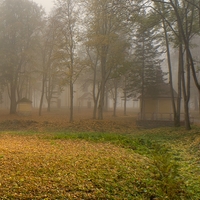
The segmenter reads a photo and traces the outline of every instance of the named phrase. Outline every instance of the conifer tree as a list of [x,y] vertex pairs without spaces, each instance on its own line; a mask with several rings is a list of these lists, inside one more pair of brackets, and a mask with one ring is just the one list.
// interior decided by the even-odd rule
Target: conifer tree
[[129,97],[136,96],[140,94],[141,96],[141,113],[143,113],[143,97],[147,95],[150,96],[156,96],[159,92],[159,85],[164,82],[164,74],[161,69],[161,65],[162,59],[160,59],[161,52],[160,51],[160,42],[157,35],[157,31],[153,27],[147,26],[148,22],[148,18],[141,17],[139,21],[138,28],[136,32],[134,42],[135,40],[134,55],[132,66],[129,70],[130,70],[128,81],[129,83],[127,89]]

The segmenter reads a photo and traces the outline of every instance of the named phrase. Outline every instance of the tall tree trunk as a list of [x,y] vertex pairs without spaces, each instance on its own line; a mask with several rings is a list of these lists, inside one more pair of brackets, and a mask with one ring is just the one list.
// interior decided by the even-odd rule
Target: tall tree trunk
[[69,122],[73,122],[74,108],[74,85],[73,80],[74,74],[73,76],[74,72],[74,43],[73,36],[71,28],[70,29],[70,42],[71,40],[70,49],[70,70],[69,68],[70,74],[70,81],[69,79],[70,83],[69,81],[70,91],[70,111]]
[[[183,92],[183,93],[185,97],[184,96],[185,107],[184,105],[185,109],[185,126],[186,130],[190,130],[191,128],[190,122],[189,109],[190,93],[190,84],[191,86],[190,79],[191,74],[190,71],[191,60],[189,49],[186,52],[186,60],[187,64],[186,69],[187,76],[187,80],[186,84],[185,89]],[[188,33],[189,33],[187,21],[188,21],[187,17],[187,13],[186,15],[186,28],[187,44],[188,48],[189,46],[189,38]],[[192,58],[192,62],[193,64],[193,60]]]
[[16,98],[16,87],[17,86],[13,85],[13,83],[11,83],[11,89],[10,98],[11,102],[10,107],[10,114],[16,114],[17,105]]
[[106,58],[108,50],[108,47],[106,46],[102,46],[101,49],[101,81],[100,92],[100,96],[98,108],[98,119],[101,120],[103,119],[104,104],[105,94],[106,78],[106,60],[107,60]]
[[93,115],[93,119],[96,119],[97,107],[98,103],[99,102],[95,100],[94,102]]
[[[97,60],[94,67],[94,73],[93,82],[93,86],[92,91],[93,89],[93,100],[94,104],[93,111],[93,119],[96,119],[97,108],[98,104],[98,96],[99,96],[98,94],[96,98],[96,81],[97,77],[96,79],[97,73]],[[98,93],[99,95],[99,90]],[[89,53],[88,54],[89,56]]]
[[105,84],[103,80],[102,83],[100,90],[101,88],[100,95],[100,96],[98,108],[98,118],[99,120],[103,120],[104,103],[105,89],[105,85],[103,84]]
[[[174,10],[177,20],[178,27],[179,31],[179,37],[181,37],[183,42],[184,42],[187,59],[187,70],[189,74],[187,76],[187,89],[188,94],[186,93],[184,95],[184,99],[185,115],[185,120],[186,124],[185,125],[187,130],[191,129],[189,119],[189,110],[188,106],[190,95],[190,78],[188,77],[190,73],[189,67],[190,69],[191,67],[193,77],[195,84],[199,91],[200,91],[200,85],[198,81],[197,76],[195,69],[193,57],[191,52],[189,43],[192,31],[187,29],[189,29],[187,22],[188,23],[187,13],[185,13],[185,19],[186,23],[184,27],[182,17],[179,13],[179,3],[177,0],[174,2],[171,0],[170,1],[170,2]],[[194,10],[191,10],[192,14],[194,15]],[[183,88],[183,92],[186,91],[186,88]],[[184,28],[185,26],[186,30],[184,32]],[[194,22],[192,21],[191,21],[192,23]],[[194,16],[192,17],[194,18]]]
[[179,57],[178,72],[178,88],[177,103],[177,112],[175,118],[175,127],[180,127],[180,121],[181,105],[181,87],[182,89],[181,84],[181,74],[183,62],[182,58],[183,58],[182,44],[180,45],[179,46]]
[[[99,59],[99,52],[97,49],[97,55],[95,59],[95,61],[94,63],[91,54],[90,56],[89,48],[86,48],[87,54],[88,55],[93,67],[92,68],[94,72],[93,75],[92,93],[94,106],[93,109],[93,119],[96,119],[97,110],[99,97],[99,87],[97,87],[97,67]],[[96,93],[97,91],[97,95]]]
[[144,97],[145,93],[144,89],[145,81],[145,77],[144,73],[145,74],[144,70],[145,70],[145,60],[144,56],[145,57],[144,53],[145,55],[144,44],[144,38],[143,36],[143,41],[141,42],[143,42],[142,46],[143,56],[142,71],[142,78],[141,76],[142,80],[142,84],[141,93],[141,98],[140,103],[141,103],[140,107],[141,111],[140,109],[141,115],[141,119],[144,120],[145,118],[145,104],[144,106],[145,101]]
[[42,109],[44,97],[45,88],[46,76],[47,75],[43,74],[42,85],[42,89],[40,102],[39,109],[39,115],[40,117],[42,113]]
[[187,83],[185,80],[185,75],[183,67],[182,70],[182,87],[183,91],[184,105],[184,110],[185,126],[186,130],[190,130],[191,128],[190,124],[189,109],[189,105],[188,107],[190,96],[190,68],[188,60],[188,56],[187,59],[187,65],[186,69],[187,77]]
[[123,89],[124,97],[124,116],[128,115],[127,114],[127,100],[126,87],[126,75],[124,78],[124,91]]
[[50,71],[48,66],[48,84],[45,86],[47,87],[46,92],[47,106],[47,112],[50,112],[51,110],[51,92],[54,92],[50,90],[52,89],[51,88],[53,83],[51,81],[50,74],[49,70]]
[[114,91],[115,89],[114,96],[114,105],[113,112],[113,116],[116,117],[116,113],[117,103],[117,86],[115,85]]
[[199,113],[200,115],[200,91],[198,91],[199,98],[198,99],[198,103]]
[[124,116],[128,115],[127,114],[127,101],[126,90],[124,88]]
[[[165,41],[167,53],[168,70],[169,72],[169,80],[171,96],[172,107],[174,116],[174,126],[180,126],[180,109],[178,114],[177,110],[179,109],[176,109],[175,99],[174,95],[173,80],[172,73],[171,58],[170,54],[169,43],[167,31],[166,25],[164,19],[162,20],[164,31],[165,37]],[[177,108],[178,106],[180,104],[177,104]]]
[[70,85],[70,117],[69,121],[72,122],[73,122],[73,97],[74,99],[73,94],[74,96],[73,92],[74,94],[73,87],[72,77],[71,76]]
[[107,112],[109,108],[108,101],[108,91],[106,86],[105,89],[105,93],[104,97],[105,95],[104,103],[105,101],[104,106],[104,111]]
[[94,103],[93,114],[93,119],[96,119],[98,105],[100,93],[100,91],[99,89],[96,97],[94,91],[93,92],[93,99]]

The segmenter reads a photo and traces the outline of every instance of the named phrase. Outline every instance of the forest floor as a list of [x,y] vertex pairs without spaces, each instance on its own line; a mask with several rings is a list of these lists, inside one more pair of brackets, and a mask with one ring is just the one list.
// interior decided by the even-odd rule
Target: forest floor
[[65,110],[48,112],[43,111],[42,116],[38,116],[38,110],[34,110],[30,116],[10,115],[8,111],[4,111],[0,110],[0,199],[45,199],[67,199],[71,200],[78,199],[92,200],[101,199],[133,199],[137,200],[142,199],[147,200],[151,199],[158,200],[185,199],[200,200],[200,135],[199,126],[194,125],[191,131],[187,131],[182,127],[178,128],[170,127],[151,129],[139,129],[136,125],[137,112],[132,111],[128,111],[125,117],[122,110],[117,112],[117,117],[113,117],[111,112],[104,112],[104,120],[96,120],[92,119],[92,110],[83,110],[74,112],[74,121],[69,124],[69,111]]
[[[111,111],[104,112],[104,119],[102,120],[93,119],[93,110],[91,109],[74,110],[73,122],[69,123],[69,109],[53,110],[50,112],[43,110],[41,117],[39,114],[38,109],[34,109],[30,116],[24,116],[16,114],[10,115],[8,110],[0,110],[0,130],[3,131],[9,130],[14,131],[35,131],[39,132],[48,131],[57,131],[80,132],[99,132],[122,133],[131,133],[134,129],[138,128],[136,124],[137,115],[139,111],[132,109],[128,109],[125,116],[122,109],[117,111],[116,117],[113,116],[113,112]],[[191,114],[191,123],[196,125],[200,125],[200,116],[198,112],[193,111]]]
[[9,115],[9,111],[1,110],[0,113],[0,128],[2,131],[7,130],[11,130],[15,131],[16,130],[38,131],[53,130],[61,131],[63,130],[67,131],[80,132],[107,132],[124,133],[128,133],[132,131],[136,127],[136,123],[135,123],[137,115],[137,111],[128,110],[125,116],[123,110],[119,110],[116,117],[113,117],[112,111],[104,112],[104,119],[102,120],[92,119],[92,109],[83,109],[78,111],[76,109],[74,112],[74,118],[73,122],[69,123],[69,110],[54,110],[50,112],[43,111],[40,117],[37,110],[33,110],[31,116],[22,116],[17,114]]

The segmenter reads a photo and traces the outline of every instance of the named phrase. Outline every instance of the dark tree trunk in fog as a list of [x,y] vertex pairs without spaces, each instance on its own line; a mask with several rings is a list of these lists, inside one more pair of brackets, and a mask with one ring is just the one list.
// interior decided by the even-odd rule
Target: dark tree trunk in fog
[[17,107],[16,96],[16,86],[11,83],[10,98],[11,102],[10,107],[10,114],[15,114],[16,112]]
[[190,96],[190,77],[189,79],[190,73],[190,68],[192,71],[192,73],[195,84],[199,91],[200,91],[200,86],[199,81],[198,81],[193,58],[191,51],[190,42],[191,37],[196,33],[198,33],[193,30],[193,26],[195,23],[195,13],[199,13],[199,8],[198,8],[192,4],[184,2],[186,4],[182,4],[184,7],[184,18],[184,22],[183,19],[183,12],[180,12],[180,5],[178,1],[172,2],[174,1],[170,0],[170,4],[172,7],[174,11],[176,17],[178,28],[180,34],[179,37],[181,37],[183,42],[186,54],[187,69],[187,85],[183,90],[185,114],[185,125],[187,130],[191,130],[189,119],[189,111],[188,104]]
[[51,96],[52,98],[51,91],[52,93],[51,88],[50,74],[48,73],[49,80],[47,81],[48,83],[48,85],[46,85],[47,89],[46,87],[46,93],[47,107],[47,112],[50,112],[51,110]]
[[[176,25],[177,30],[174,30],[174,27],[173,27],[165,16],[166,12],[161,13],[161,15],[165,21],[166,21],[176,37],[179,47],[179,66],[178,79],[179,81],[178,86],[178,90],[179,98],[181,98],[181,86],[182,84],[182,88],[184,103],[185,129],[190,130],[191,129],[190,124],[189,110],[190,88],[190,70],[192,70],[192,73],[195,84],[199,91],[200,91],[200,85],[198,81],[193,58],[191,51],[191,47],[190,43],[191,39],[194,35],[199,33],[199,29],[196,29],[196,25],[198,22],[196,16],[199,12],[199,8],[195,1],[192,3],[188,1],[182,1],[174,0],[176,1],[171,0],[167,2],[163,1],[159,1],[153,0],[154,2],[158,2],[162,4],[163,8],[166,7],[163,5],[168,5],[171,10],[170,10],[174,15],[176,19],[175,19],[177,26]],[[177,123],[179,127],[179,122],[178,122],[180,117],[179,110],[178,110],[180,106],[178,105],[180,101],[178,98],[177,104]],[[184,72],[184,69],[183,56],[183,52],[185,52],[186,58],[186,68]]]
[[[190,88],[191,84],[190,83],[190,75],[191,77],[190,68],[191,62],[190,57],[190,53],[188,48],[186,51],[186,65],[185,74],[184,72],[184,68],[183,71],[182,76],[183,80],[182,82],[184,86],[183,89],[184,104],[185,116],[185,126],[187,130],[190,130],[191,128],[190,121],[189,110],[190,92]],[[184,45],[188,47],[189,47],[189,40],[190,42],[189,33],[190,31],[188,27],[188,18],[187,13],[185,13],[186,23],[186,29],[185,27],[186,35],[186,41],[184,42],[188,43]],[[193,64],[193,60],[192,58],[192,62]],[[186,78],[186,82],[185,79],[185,77]],[[186,77],[185,76],[186,73]]]
[[[180,55],[182,55],[181,62],[182,62],[181,67],[181,75],[182,87],[184,102],[184,110],[185,122],[185,126],[186,130],[190,130],[191,129],[190,124],[189,108],[190,92],[190,66],[194,71],[194,64],[192,56],[190,50],[189,43],[190,39],[189,38],[189,34],[190,30],[188,30],[187,12],[186,14],[185,12],[186,22],[186,28],[185,32],[184,29],[182,19],[179,13],[178,7],[177,6],[178,4],[176,3],[175,5],[172,1],[171,4],[174,9],[177,19],[179,34],[180,44],[178,45],[182,47],[182,43],[183,44],[185,45],[186,59],[186,71],[187,81],[185,81],[185,77],[183,59],[183,53]],[[195,73],[194,80],[195,82],[196,75],[196,71]],[[197,86],[199,86],[197,79],[196,81]],[[181,50],[182,52],[184,51],[182,50]]]
[[186,130],[190,130],[191,129],[190,124],[189,108],[190,92],[190,67],[188,61],[188,56],[186,55],[187,64],[186,64],[187,66],[186,67],[187,81],[185,81],[185,73],[183,67],[182,70],[182,84],[183,91],[184,107],[184,112],[185,122],[185,126]]
[[144,93],[145,79],[145,75],[144,77],[145,69],[145,57],[144,53],[145,55],[145,49],[144,51],[145,46],[144,41],[144,36],[142,36],[143,40],[142,38],[142,58],[143,56],[142,62],[142,66],[141,66],[142,68],[141,75],[142,73],[141,78],[141,83],[142,81],[141,90],[141,98],[140,103],[141,103],[140,107],[141,111],[140,109],[141,116],[141,119],[144,120],[145,120],[145,107],[144,103],[145,99],[144,100],[145,91]]
[[96,119],[97,108],[98,102],[96,101],[94,101],[93,115],[93,119]]
[[[92,92],[94,105],[93,110],[93,119],[96,119],[97,118],[98,106],[100,94],[100,90],[99,83],[97,85],[97,66],[99,55],[99,53],[97,49],[97,53],[95,61],[93,68],[93,77]],[[92,59],[88,51],[89,58],[90,56],[90,60],[92,63]]]
[[113,112],[113,116],[116,117],[117,101],[117,93],[118,89],[117,84],[115,84],[114,91],[114,97],[113,101],[114,99]]
[[100,92],[100,96],[98,108],[98,119],[101,120],[103,119],[104,104],[105,96],[105,88],[107,80],[106,77],[107,72],[106,69],[106,65],[108,50],[108,46],[102,46],[101,49],[101,81]]
[[126,85],[126,78],[125,76],[124,83],[124,116],[128,115],[127,114],[127,98]]
[[167,55],[168,68],[169,74],[169,80],[171,96],[172,106],[174,117],[174,125],[175,127],[179,127],[180,125],[180,102],[181,100],[180,95],[181,91],[180,84],[180,78],[178,75],[178,89],[179,87],[178,94],[177,103],[177,107],[176,107],[174,94],[173,81],[172,72],[171,59],[169,45],[169,41],[167,31],[165,20],[164,19],[162,20],[165,37],[165,40]]
[[198,91],[198,103],[199,113],[200,115],[200,91]]
[[[97,69],[98,55],[97,55],[95,63],[93,69],[94,69],[93,78],[93,88],[92,92],[93,91],[92,95],[93,95],[94,108],[93,109],[93,119],[96,119],[97,108],[99,96],[99,86],[98,89],[98,94],[96,97],[96,86],[97,82],[96,84],[97,78]],[[91,62],[92,60],[90,56],[89,51],[88,54],[90,58]]]
[[96,97],[95,94],[94,89],[93,92],[93,99],[94,103],[93,114],[93,119],[96,119],[97,112],[98,110],[97,111],[98,105],[98,103],[100,94],[100,90],[98,88],[98,92]]
[[106,113],[109,109],[109,105],[108,96],[108,90],[106,86],[105,91],[105,98],[104,103],[105,101],[104,106],[104,110]]
[[74,50],[75,46],[74,41],[75,43],[74,39],[75,35],[73,35],[73,32],[70,26],[72,26],[72,24],[69,24],[70,40],[71,41],[69,46],[70,46],[69,48],[70,52],[69,50],[70,58],[70,65],[69,70],[70,74],[69,78],[70,94],[70,111],[69,122],[73,122],[74,109],[73,105],[74,107],[74,84],[73,80],[74,76],[74,60],[75,54]]
[[[50,66],[49,62],[50,64],[50,58],[49,58],[47,66],[47,77],[48,77],[46,81],[46,90],[45,94],[46,92],[47,107],[47,112],[50,112],[51,110],[51,102],[53,91],[53,82],[51,76],[52,76]],[[51,54],[50,52],[50,56],[51,58]]]
[[69,121],[72,122],[73,122],[73,100],[74,102],[73,98],[74,100],[74,95],[73,84],[72,80],[70,80],[70,117]]
[[44,97],[45,87],[46,78],[46,74],[43,74],[42,77],[42,86],[41,95],[39,109],[39,116],[43,115],[42,114],[42,110]]
[[181,73],[182,69],[183,65],[182,67],[183,62],[182,57],[183,59],[182,45],[179,45],[179,57],[178,72],[178,90],[177,94],[178,92],[177,96],[178,94],[177,99],[177,111],[175,116],[174,117],[175,127],[179,127],[180,125],[180,119],[181,115],[180,117],[181,109],[181,93],[182,89],[181,84]]
[[[124,116],[126,116],[127,115],[127,97],[126,96],[124,96]],[[125,93],[125,92],[124,92]],[[126,95],[126,94],[125,94]]]
[[104,102],[105,88],[105,83],[102,83],[100,89],[101,89],[100,92],[100,97],[98,107],[98,118],[99,120],[103,120],[103,116],[104,106]]

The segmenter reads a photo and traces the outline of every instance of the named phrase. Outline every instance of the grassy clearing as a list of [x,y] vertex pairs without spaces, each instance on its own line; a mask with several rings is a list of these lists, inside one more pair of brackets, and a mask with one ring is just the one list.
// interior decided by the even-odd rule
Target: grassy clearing
[[189,199],[196,200],[200,199],[200,133],[198,127],[194,127],[192,131],[186,133],[184,129],[177,129],[171,128],[167,129],[137,130],[130,134],[98,133],[64,133],[66,132],[36,134],[28,132],[23,132],[1,133],[0,138],[0,199],[121,199],[174,199]]

